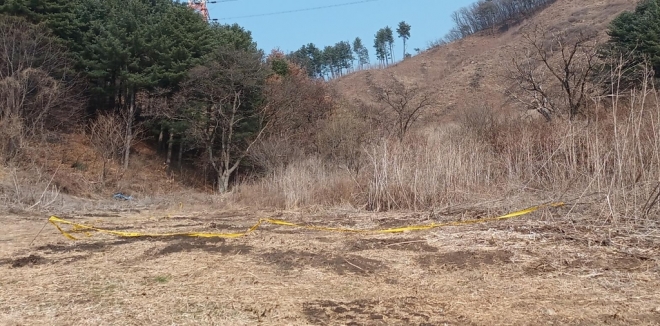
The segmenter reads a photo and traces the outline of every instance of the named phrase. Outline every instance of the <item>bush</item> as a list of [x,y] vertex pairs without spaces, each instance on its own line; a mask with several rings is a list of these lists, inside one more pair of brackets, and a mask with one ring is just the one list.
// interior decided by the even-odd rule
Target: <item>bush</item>
[[75,124],[73,117],[81,108],[73,90],[74,80],[67,73],[71,65],[66,52],[43,26],[31,24],[21,18],[0,15],[0,44],[6,45],[0,47],[0,98],[2,102],[0,106],[0,155],[7,160],[15,156],[19,150],[42,135],[45,129]]

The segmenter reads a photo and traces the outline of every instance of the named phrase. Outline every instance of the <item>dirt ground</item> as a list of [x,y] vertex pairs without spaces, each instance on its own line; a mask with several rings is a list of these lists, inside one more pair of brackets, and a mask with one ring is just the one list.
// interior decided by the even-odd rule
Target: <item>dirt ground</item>
[[[96,233],[79,241],[66,240],[51,224],[45,224],[47,217],[11,216],[0,217],[4,227],[0,237],[0,325],[468,325],[660,325],[660,272],[657,253],[658,233],[650,233],[632,246],[610,230],[583,232],[574,225],[547,217],[542,211],[512,220],[389,235],[361,235],[296,229],[283,226],[266,225],[250,235],[238,239],[160,238],[119,238]],[[421,215],[336,213],[314,214],[239,211],[199,212],[172,214],[153,212],[60,216],[73,221],[116,230],[159,232],[234,232],[246,229],[260,217],[275,217],[289,221],[339,227],[374,228],[383,225],[404,225],[430,222]]]

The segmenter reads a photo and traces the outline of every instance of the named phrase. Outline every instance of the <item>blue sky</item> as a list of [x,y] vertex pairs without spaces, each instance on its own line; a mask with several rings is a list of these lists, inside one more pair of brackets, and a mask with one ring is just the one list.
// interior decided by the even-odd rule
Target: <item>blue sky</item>
[[[219,0],[208,5],[210,16],[225,24],[237,23],[251,32],[259,47],[267,52],[274,48],[279,48],[286,53],[300,48],[303,44],[312,43],[321,48],[327,45],[333,45],[340,41],[352,41],[359,36],[370,51],[370,56],[374,57],[373,39],[377,30],[388,25],[395,31],[399,21],[405,21],[411,25],[411,37],[407,44],[407,53],[414,53],[413,48],[426,48],[427,43],[443,36],[452,26],[450,15],[454,11],[475,1],[474,0],[311,0]],[[329,6],[338,5],[334,7],[315,10],[250,17],[243,17],[248,16]],[[400,60],[403,53],[402,42],[398,37],[394,52],[396,60]]]

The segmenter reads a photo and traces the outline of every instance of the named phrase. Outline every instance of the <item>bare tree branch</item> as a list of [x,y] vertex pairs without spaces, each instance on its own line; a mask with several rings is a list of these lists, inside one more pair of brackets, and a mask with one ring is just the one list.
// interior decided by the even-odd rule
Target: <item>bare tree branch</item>
[[552,115],[560,114],[566,114],[570,120],[584,113],[587,98],[591,90],[590,85],[590,75],[594,72],[597,62],[597,46],[593,31],[583,29],[558,33],[550,33],[538,26],[531,32],[523,35],[526,50],[513,58],[508,77],[517,85],[519,92],[513,91],[508,94],[527,106],[536,110],[550,121]]
[[[381,83],[376,83],[370,75],[367,76],[367,81],[371,95],[375,102],[382,105],[380,112],[376,115],[388,114],[392,115],[392,124],[395,124],[397,137],[401,142],[414,123],[418,120],[425,110],[435,104],[435,100],[430,90],[422,87],[414,83],[407,84],[390,74],[385,82]],[[374,117],[376,120],[381,118]]]

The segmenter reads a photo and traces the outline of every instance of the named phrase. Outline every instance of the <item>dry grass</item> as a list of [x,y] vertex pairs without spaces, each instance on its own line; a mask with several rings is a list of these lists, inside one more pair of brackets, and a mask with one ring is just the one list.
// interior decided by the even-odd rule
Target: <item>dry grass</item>
[[[497,108],[502,107],[507,110],[513,107],[506,105],[507,98],[504,94],[510,83],[505,77],[516,49],[524,43],[521,32],[536,25],[544,26],[556,32],[587,26],[599,31],[599,37],[604,38],[607,24],[624,10],[634,10],[637,1],[619,0],[587,1],[566,0],[558,0],[553,4],[522,23],[496,35],[474,35],[457,42],[434,48],[382,70],[361,71],[344,76],[332,82],[337,88],[340,94],[350,99],[363,99],[368,90],[368,84],[365,77],[369,73],[377,83],[386,79],[391,72],[401,77],[407,77],[421,85],[433,86],[437,91],[436,96],[440,101],[432,110],[437,116],[425,120],[426,124],[433,125],[440,121],[454,121],[463,111],[487,102]],[[438,13],[439,17],[449,19],[450,13]],[[580,17],[577,21],[567,23],[571,17]]]
[[506,198],[509,202],[524,206],[541,201],[559,200],[590,205],[592,221],[599,223],[632,223],[650,227],[658,223],[658,186],[660,179],[660,108],[657,91],[650,88],[607,102],[597,100],[592,108],[594,112],[590,121],[571,122],[559,120],[549,123],[532,120],[500,119],[484,120],[482,114],[468,115],[458,124],[446,124],[433,130],[414,134],[403,143],[384,141],[363,145],[363,167],[359,172],[343,169],[329,161],[312,157],[280,168],[262,179],[238,186],[233,199],[244,204],[287,209],[315,206],[347,206],[378,211],[397,210],[425,211]]
[[[576,229],[565,221],[576,216],[567,208],[549,210],[512,221],[397,235],[361,236],[298,230],[269,226],[245,238],[216,241],[196,239],[152,239],[124,240],[97,235],[87,240],[72,243],[48,225],[30,246],[45,220],[20,217],[3,217],[6,227],[0,238],[0,324],[101,325],[150,325],[159,324],[196,325],[345,325],[524,325],[544,323],[563,324],[655,325],[660,321],[660,296],[656,290],[660,284],[656,232],[635,238],[601,229]],[[272,212],[196,210],[177,211],[173,218],[157,218],[158,213],[120,214],[113,218],[68,218],[110,228],[160,232],[179,230],[234,231],[244,229],[260,216],[274,216],[297,222],[364,228],[420,223],[429,217],[396,213],[326,213],[311,215]],[[453,219],[457,216],[437,216],[436,219]]]
[[352,205],[354,201],[350,195],[357,192],[353,183],[343,170],[330,167],[317,157],[310,157],[276,169],[268,177],[238,187],[232,197],[233,201],[253,207],[267,207],[285,209],[307,208],[313,206],[322,206],[327,207],[347,205]]
[[[53,135],[50,141],[37,142],[22,149],[20,154],[1,167],[0,176],[0,205],[11,208],[39,212],[67,212],[79,206],[87,207],[95,202],[106,203],[115,192],[122,192],[139,198],[146,205],[150,205],[155,199],[175,201],[190,198],[192,192],[197,197],[206,197],[201,191],[203,187],[198,184],[197,191],[192,191],[181,183],[186,178],[180,172],[175,175],[167,173],[163,160],[153,149],[141,143],[134,146],[131,164],[127,171],[122,170],[117,160],[108,159],[105,165],[102,157],[95,152],[85,135],[78,133]],[[103,181],[104,167],[106,176]]]

